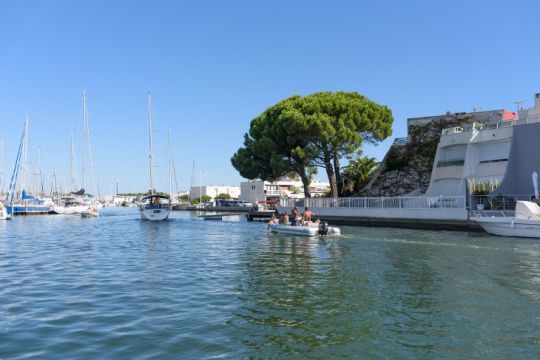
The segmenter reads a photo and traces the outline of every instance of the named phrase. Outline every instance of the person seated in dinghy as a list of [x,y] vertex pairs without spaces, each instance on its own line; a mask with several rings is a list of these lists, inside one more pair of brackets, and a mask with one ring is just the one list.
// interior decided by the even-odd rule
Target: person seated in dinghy
[[302,225],[307,225],[310,221],[311,223],[314,214],[308,207],[305,207],[305,210],[302,216]]
[[277,223],[276,214],[274,213],[273,212],[269,221],[269,224],[273,224]]

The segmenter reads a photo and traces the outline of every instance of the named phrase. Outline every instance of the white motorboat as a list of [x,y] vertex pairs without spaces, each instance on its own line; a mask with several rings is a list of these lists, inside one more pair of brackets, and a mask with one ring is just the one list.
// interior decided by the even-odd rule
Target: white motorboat
[[99,211],[98,207],[92,206],[85,210],[80,213],[81,217],[84,218],[92,218],[99,217]]
[[302,225],[294,226],[286,224],[268,223],[268,229],[270,232],[288,234],[293,235],[306,236],[329,235],[339,235],[342,233],[338,227],[327,226],[329,225],[325,222],[318,223],[310,223],[307,225]]
[[149,165],[150,185],[149,194],[141,199],[141,203],[139,206],[140,215],[142,219],[154,221],[167,220],[172,209],[170,195],[158,195],[154,188],[153,171],[152,139],[152,121],[151,94],[149,90],[148,95],[148,124],[149,146],[149,157],[150,167]]
[[490,216],[485,212],[481,212],[470,218],[471,220],[476,222],[487,232],[491,234],[502,236],[540,238],[540,207],[535,203],[527,201],[517,201],[515,213],[513,217],[509,216],[504,216],[503,212],[501,216]]

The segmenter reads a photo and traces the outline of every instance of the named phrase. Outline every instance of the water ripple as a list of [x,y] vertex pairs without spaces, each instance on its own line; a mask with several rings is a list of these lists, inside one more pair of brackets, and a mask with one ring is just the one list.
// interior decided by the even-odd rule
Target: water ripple
[[132,209],[105,209],[102,217],[88,221],[74,217],[48,216],[17,218],[0,226],[0,359],[51,358],[304,358],[396,358],[499,357],[538,358],[540,339],[540,299],[540,242],[463,233],[345,227],[340,238],[311,239],[267,234],[265,224],[240,220],[213,222],[200,220],[195,214],[175,213],[170,222],[158,224],[140,221]]

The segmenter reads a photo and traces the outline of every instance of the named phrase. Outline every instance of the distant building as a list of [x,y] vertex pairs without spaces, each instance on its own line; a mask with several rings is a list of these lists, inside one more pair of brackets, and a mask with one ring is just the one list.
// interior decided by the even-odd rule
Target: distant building
[[132,196],[116,195],[109,195],[109,196],[102,197],[106,203],[114,205],[119,206],[123,203],[129,204],[133,202],[136,198]]
[[[241,190],[239,200],[246,201],[255,204],[263,202],[272,202],[277,200],[281,197],[298,198],[304,198],[303,182],[289,179],[272,182],[259,180],[242,182],[240,188]],[[330,188],[329,183],[314,181],[309,185],[309,190],[312,197],[319,197],[325,195]]]
[[534,107],[527,109],[523,109],[519,111],[519,118],[521,119],[528,118],[530,119],[540,117],[540,93],[536,93],[534,96]]
[[199,198],[206,195],[214,199],[221,194],[228,194],[233,199],[238,199],[240,195],[240,187],[236,186],[222,186],[206,185],[201,186],[197,186],[190,189],[189,195],[190,199]]

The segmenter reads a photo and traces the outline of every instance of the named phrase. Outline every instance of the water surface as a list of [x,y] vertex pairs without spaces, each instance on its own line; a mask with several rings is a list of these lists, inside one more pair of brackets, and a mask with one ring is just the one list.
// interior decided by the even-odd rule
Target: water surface
[[267,234],[265,224],[245,221],[238,217],[223,221],[202,221],[194,214],[176,211],[170,221],[157,223],[141,221],[134,209],[106,208],[99,219],[82,219],[71,216],[43,216],[17,217],[9,222],[0,222],[0,359],[25,358],[305,358],[540,358],[540,241],[456,232],[439,232],[396,229],[342,227],[342,237],[310,238]]

